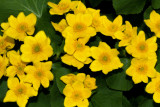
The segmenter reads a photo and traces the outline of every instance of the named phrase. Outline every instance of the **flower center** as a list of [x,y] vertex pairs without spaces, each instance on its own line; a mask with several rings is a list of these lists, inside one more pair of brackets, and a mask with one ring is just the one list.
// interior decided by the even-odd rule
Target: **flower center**
[[78,23],[76,24],[75,24],[73,28],[75,32],[80,32],[85,30],[86,28],[86,26],[82,23]]
[[38,53],[42,50],[41,49],[40,45],[36,44],[33,48],[33,53]]
[[110,55],[109,57],[108,53],[104,53],[100,55],[99,60],[101,64],[106,64],[111,61],[110,59]]
[[144,42],[140,43],[139,43],[137,47],[140,52],[146,52],[148,49],[147,44]]
[[81,43],[77,41],[76,41],[74,45],[77,51],[78,50],[83,50],[84,49],[84,45]]
[[40,80],[42,79],[44,75],[42,71],[36,71],[34,77],[35,75],[35,79],[36,77],[39,81]]
[[18,66],[17,67],[17,74],[22,75],[24,74],[24,67],[26,66],[20,65]]
[[21,95],[26,93],[26,87],[25,86],[21,84],[22,85],[19,85],[15,91],[14,91],[16,95],[17,96],[21,96]]
[[117,31],[118,27],[115,25],[113,23],[109,29],[112,33],[113,32]]
[[26,32],[28,29],[28,25],[26,23],[22,23],[18,25],[17,30],[19,32]]
[[82,99],[82,94],[81,96],[82,93],[78,91],[75,91],[73,95],[73,97],[74,101],[78,101]]
[[137,68],[137,72],[141,74],[146,74],[147,72],[147,66],[145,65],[141,65]]
[[18,93],[21,94],[23,93],[23,89],[21,87],[19,90],[18,88]]
[[160,30],[160,23],[159,21],[156,25],[157,29]]

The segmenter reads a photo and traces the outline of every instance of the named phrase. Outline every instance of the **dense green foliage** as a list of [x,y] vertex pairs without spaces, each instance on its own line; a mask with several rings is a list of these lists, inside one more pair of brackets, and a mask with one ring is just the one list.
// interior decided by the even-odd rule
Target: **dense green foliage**
[[[49,1],[57,3],[60,1],[58,0],[0,0],[0,23],[5,22],[9,19],[6,19],[11,15],[17,16],[19,12],[23,11],[27,15],[32,12],[36,15],[38,20],[36,26],[36,34],[40,30],[44,30],[49,38],[50,36],[52,46],[54,50],[54,56],[49,59],[53,62],[52,71],[55,77],[53,81],[48,89],[40,88],[39,93],[37,97],[30,98],[27,107],[63,107],[64,98],[65,98],[62,92],[65,85],[59,78],[64,75],[72,72],[76,73],[77,72],[84,72],[87,74],[89,74],[97,79],[97,83],[98,89],[94,92],[89,100],[90,102],[90,107],[159,107],[160,105],[154,103],[152,99],[152,95],[147,94],[144,89],[145,89],[146,84],[142,83],[138,84],[139,85],[134,85],[131,78],[125,74],[126,69],[130,66],[131,59],[132,57],[126,53],[123,48],[118,48],[117,44],[118,40],[112,40],[112,38],[104,36],[99,33],[89,41],[89,46],[98,46],[99,41],[103,41],[109,44],[113,49],[113,47],[117,48],[120,52],[119,56],[121,60],[124,65],[122,69],[115,70],[107,75],[105,75],[100,72],[95,73],[91,72],[87,65],[79,71],[75,68],[66,65],[62,63],[60,57],[64,54],[63,52],[64,40],[60,33],[56,32],[52,26],[50,22],[58,22],[64,16],[51,16],[49,13],[49,6],[47,6],[47,2]],[[146,36],[149,37],[153,34],[145,24],[143,20],[149,18],[150,10],[157,9],[158,12],[160,8],[160,0],[81,0],[85,3],[86,7],[91,7],[96,9],[100,9],[102,14],[107,16],[109,19],[113,20],[117,15],[121,14],[125,20],[130,21],[133,26],[137,26],[139,30],[143,30],[146,32]],[[3,99],[7,90],[7,78],[3,77],[0,81],[0,107],[17,107],[16,103],[8,103],[4,104]],[[156,68],[159,73],[160,71],[160,54],[159,56],[160,49],[158,49],[157,53],[158,59]],[[159,38],[158,40],[157,44],[159,42]]]

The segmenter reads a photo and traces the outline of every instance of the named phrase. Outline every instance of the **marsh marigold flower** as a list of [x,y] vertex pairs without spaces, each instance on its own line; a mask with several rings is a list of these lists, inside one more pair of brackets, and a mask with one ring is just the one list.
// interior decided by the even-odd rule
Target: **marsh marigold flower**
[[22,53],[21,57],[22,61],[27,62],[36,62],[46,60],[48,60],[48,57],[51,57],[53,54],[53,50],[50,44],[50,40],[46,35],[44,31],[39,31],[34,37],[30,36],[27,36],[24,41],[24,43],[25,44],[21,45],[20,49]]
[[51,23],[55,30],[61,32],[62,33],[68,25],[65,19],[62,19],[58,24],[53,22],[51,22]]
[[143,81],[144,83],[148,83],[148,77],[152,78],[156,76],[156,71],[154,67],[156,66],[154,65],[156,64],[152,63],[152,61],[144,59],[138,59],[134,58],[133,60],[132,58],[131,65],[126,71],[126,74],[133,77],[132,78],[132,79],[135,84],[137,84]]
[[8,64],[8,59],[4,54],[2,58],[2,56],[0,56],[0,80],[2,77],[6,72],[6,68]]
[[144,21],[148,27],[149,27],[152,32],[154,32],[157,37],[160,38],[160,31],[159,33],[160,29],[160,15],[157,13],[156,12],[154,9],[150,14],[150,19],[144,20]]
[[78,81],[76,82],[72,85],[68,84],[68,86],[67,84],[63,91],[63,94],[66,96],[64,102],[64,106],[67,107],[71,106],[71,107],[75,106],[82,107],[87,107],[89,106],[89,102],[88,99],[91,95],[91,90],[90,90],[87,88],[85,88],[83,83]]
[[17,102],[18,106],[21,107],[26,107],[26,105],[28,101],[29,97],[37,96],[37,93],[39,93],[32,88],[34,87],[31,87],[31,84],[25,83],[22,81],[19,82],[18,78],[9,78],[7,82],[7,83],[9,90],[8,90],[4,99],[3,102]]
[[156,78],[152,78],[151,82],[148,83],[145,89],[146,92],[150,94],[153,94],[153,99],[156,103],[160,103],[160,74],[157,72]]
[[93,18],[92,23],[92,25],[96,30],[98,32],[102,31],[100,30],[103,29],[103,25],[102,21],[104,17],[105,19],[105,16],[100,16],[100,10],[96,10],[91,8],[87,8],[87,13],[91,14]]
[[12,49],[15,45],[14,39],[11,38],[5,35],[1,36],[0,37],[0,54],[5,54],[8,50]]
[[8,19],[9,26],[10,27],[6,29],[4,33],[8,36],[14,38],[14,39],[18,39],[20,41],[24,41],[24,39],[27,35],[31,35],[33,34],[35,30],[34,26],[35,26],[37,20],[36,16],[32,13],[27,16],[25,16],[23,12],[20,12],[17,17],[16,19],[12,14]]
[[51,8],[50,11],[49,11],[51,15],[64,15],[62,14],[66,13],[70,11],[72,5],[71,0],[62,0],[57,4],[50,2],[48,2],[48,4]]
[[130,45],[132,40],[137,36],[137,27],[132,27],[132,26],[129,21],[124,22],[127,23],[125,25],[125,29],[122,33],[122,31],[118,31],[115,33],[115,37],[120,40],[121,40],[118,45],[119,47],[126,46]]
[[100,42],[98,47],[91,47],[91,55],[95,60],[91,63],[90,67],[91,71],[96,72],[102,70],[103,73],[106,74],[111,71],[122,67],[123,65],[124,64],[120,62],[120,60],[117,55],[120,53],[116,50],[118,49],[111,49],[109,45],[104,42]]
[[7,68],[6,71],[6,76],[10,77],[14,77],[16,75],[20,78],[18,79],[23,79],[25,77],[24,68],[25,68],[27,63],[22,61],[21,58],[19,51],[18,52],[14,51],[9,51],[7,54],[8,57],[10,62],[12,65]]
[[52,81],[54,77],[50,70],[51,70],[52,64],[52,62],[50,61],[48,62],[38,62],[33,64],[33,66],[28,66],[24,69],[27,74],[25,79],[23,80],[25,81],[33,84],[34,89],[37,90],[38,90],[41,84],[43,84],[41,85],[45,88],[48,88],[49,86],[49,81]]
[[113,22],[111,21],[106,17],[104,17],[102,21],[103,25],[103,30],[102,28],[100,32],[106,36],[111,36],[114,40],[116,38],[115,35],[116,32],[119,31],[123,31],[124,30],[124,26],[122,25],[123,21],[122,16],[120,15],[118,15],[114,20]]
[[84,65],[84,64],[88,64],[92,62],[93,61],[89,58],[88,58],[83,62],[82,62],[78,60],[73,56],[68,54],[65,54],[65,55],[61,57],[62,62],[68,65],[70,65],[76,67],[77,69],[81,69]]
[[89,40],[89,38],[80,38],[77,40],[75,40],[71,37],[67,37],[65,40],[64,50],[67,54],[72,55],[78,60],[82,62],[86,61],[87,58],[91,55],[90,51],[90,47],[86,45],[85,45]]
[[93,90],[97,88],[96,83],[96,79],[92,77],[89,76],[91,75],[87,75],[84,81],[84,85],[86,89],[87,88],[91,90]]
[[72,33],[70,34],[74,36],[71,38],[76,39],[80,37],[88,37],[95,36],[96,34],[96,30],[91,26],[92,22],[92,15],[90,14],[84,14],[78,13],[80,14],[67,14],[66,18],[67,22],[69,25],[62,33],[62,34],[66,39],[68,35],[67,34],[68,32]]
[[126,47],[126,51],[134,57],[139,58],[145,58],[152,57],[157,49],[157,44],[156,42],[157,38],[155,36],[150,38],[146,40],[145,37],[145,33],[142,31],[140,31],[138,35],[139,36],[137,36],[132,40],[131,44]]

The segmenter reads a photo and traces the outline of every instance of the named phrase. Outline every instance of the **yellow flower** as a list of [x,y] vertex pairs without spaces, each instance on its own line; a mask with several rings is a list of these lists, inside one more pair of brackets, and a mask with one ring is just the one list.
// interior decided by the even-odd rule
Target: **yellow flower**
[[102,28],[100,32],[106,36],[111,36],[114,40],[116,38],[115,35],[116,32],[119,31],[123,31],[124,30],[124,26],[122,25],[123,21],[122,20],[122,16],[120,15],[116,17],[112,23],[107,17],[104,17],[102,20],[103,26],[103,30]]
[[82,62],[78,60],[73,56],[71,55],[65,54],[65,55],[61,57],[62,62],[68,65],[69,65],[73,66],[78,68],[76,69],[80,69],[85,65],[83,64],[88,64],[92,62],[93,61],[89,58],[86,59],[86,61]]
[[36,90],[38,90],[40,86],[41,83],[44,88],[48,88],[49,86],[49,81],[52,81],[54,77],[50,70],[51,70],[52,64],[52,62],[50,61],[48,62],[38,62],[33,64],[33,66],[27,66],[24,70],[27,74],[25,79],[23,80],[25,81],[33,84],[33,88]]
[[120,53],[116,50],[118,49],[111,49],[109,45],[104,42],[100,42],[99,46],[97,47],[91,47],[91,55],[95,60],[91,63],[90,67],[91,71],[95,72],[98,71],[103,70],[101,71],[105,74],[109,74],[107,73],[115,69],[121,68],[123,65],[124,64],[120,62],[120,60],[117,55]]
[[25,107],[28,101],[29,97],[36,96],[37,96],[37,91],[34,90],[32,86],[31,88],[31,84],[25,83],[22,81],[19,82],[18,78],[9,78],[7,82],[8,88],[11,90],[8,90],[4,99],[3,102],[17,102],[18,106],[21,107]]
[[65,19],[62,19],[58,24],[53,22],[51,22],[51,23],[55,30],[61,32],[62,33],[68,25]]
[[87,75],[84,81],[84,84],[85,88],[90,88],[88,89],[93,90],[97,88],[96,83],[96,79],[92,77],[89,76],[91,75]]
[[146,92],[152,94],[153,94],[153,99],[156,103],[160,103],[160,75],[157,71],[157,75],[155,79],[154,77],[151,81],[151,82],[148,83],[145,89]]
[[143,81],[144,83],[148,83],[148,77],[151,77],[152,78],[156,76],[156,70],[154,68],[155,64],[153,63],[152,62],[152,61],[144,59],[138,59],[134,58],[133,60],[132,58],[131,65],[126,71],[126,74],[130,76],[132,76],[132,80],[133,80],[135,84],[137,84]]
[[126,51],[134,57],[139,58],[143,58],[152,57],[155,52],[157,49],[157,45],[156,40],[157,38],[155,36],[150,38],[146,40],[145,39],[145,33],[142,31],[140,31],[138,35],[139,36],[136,36],[132,41],[130,46],[129,44],[126,48]]
[[7,74],[5,75],[9,77],[14,77],[16,74],[18,76],[20,80],[24,78],[25,74],[24,72],[24,68],[25,68],[27,63],[26,63],[21,60],[21,56],[20,56],[19,52],[13,51],[11,51],[7,53],[7,55],[11,64],[13,65],[11,66],[9,66],[6,70]]
[[24,41],[24,43],[25,44],[21,45],[20,49],[22,53],[21,57],[22,61],[27,62],[36,62],[46,60],[48,60],[48,57],[51,57],[53,54],[53,50],[50,44],[50,40],[46,35],[44,31],[39,31],[34,37],[30,36],[27,36]]
[[119,47],[126,46],[130,45],[132,40],[137,36],[137,27],[132,27],[132,26],[129,21],[124,22],[126,23],[124,32],[120,31],[118,31],[115,33],[115,37],[120,40],[121,40],[119,43],[118,47],[119,45]]
[[8,64],[8,60],[6,56],[4,54],[2,58],[2,56],[0,56],[0,80],[2,77],[6,72],[6,68]]
[[86,6],[80,1],[78,1],[74,4],[76,5],[72,7],[75,7],[71,9],[74,11],[74,14],[79,14],[77,13],[85,14],[87,10]]
[[91,55],[90,51],[90,47],[85,45],[89,40],[89,38],[80,38],[77,40],[75,40],[71,37],[67,37],[65,40],[64,50],[67,54],[72,55],[78,60],[82,62],[86,61],[87,58]]
[[92,20],[92,15],[90,14],[84,14],[78,13],[80,14],[67,14],[66,18],[67,22],[69,25],[62,33],[62,34],[65,38],[69,35],[67,35],[68,32],[72,34],[70,35],[73,35],[73,39],[76,39],[80,37],[89,37],[94,36],[96,35],[96,31],[92,26],[91,28]]
[[71,0],[61,0],[58,4],[58,5],[54,3],[50,2],[48,2],[48,4],[51,8],[49,12],[50,12],[51,15],[63,15],[65,13],[69,12],[71,8],[72,4],[71,6]]
[[77,75],[73,74],[68,74],[61,77],[60,80],[61,80],[66,84],[70,84],[71,85],[78,81],[82,82],[83,83],[85,79],[85,75],[86,77],[85,73],[78,73]]
[[156,14],[156,11],[153,10],[150,14],[150,19],[146,20],[144,20],[144,21],[148,27],[149,27],[151,31],[155,33],[158,38],[160,38],[160,31],[159,33],[160,29],[160,16],[157,12]]
[[12,14],[8,19],[8,22],[10,27],[6,30],[5,31],[4,33],[8,36],[14,38],[14,39],[18,39],[20,41],[24,41],[24,38],[28,35],[26,34],[31,35],[34,33],[35,29],[34,27],[36,23],[37,18],[36,17],[33,13],[32,13],[27,16],[26,17],[22,11],[17,17],[16,19]]
[[91,8],[87,8],[87,12],[85,12],[91,14],[93,18],[92,23],[92,25],[96,30],[98,32],[102,31],[100,30],[103,29],[103,25],[102,20],[106,17],[104,16],[100,16],[100,10],[96,10]]
[[0,54],[5,54],[7,51],[8,50],[12,49],[15,45],[14,39],[11,38],[5,35],[1,36],[0,37]]
[[84,88],[84,84],[82,82],[78,82],[78,81],[76,82],[72,85],[68,85],[70,84],[66,85],[66,86],[63,91],[63,94],[66,96],[64,102],[64,106],[67,107],[71,107],[75,106],[82,107],[87,107],[89,106],[89,102],[88,99],[91,95],[91,90],[87,89],[89,88]]

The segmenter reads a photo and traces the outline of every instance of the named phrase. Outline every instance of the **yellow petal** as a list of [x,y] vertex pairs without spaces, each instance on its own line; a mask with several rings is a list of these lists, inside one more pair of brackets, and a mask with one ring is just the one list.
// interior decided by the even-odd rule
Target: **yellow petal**
[[111,49],[109,45],[108,44],[104,42],[100,42],[98,47],[105,50]]
[[45,77],[41,80],[41,83],[44,88],[48,88],[49,86],[49,79]]
[[73,14],[67,14],[66,18],[67,22],[69,25],[69,26],[73,26],[74,25],[76,20],[76,16]]
[[16,75],[16,71],[17,71],[15,67],[16,66],[9,66],[6,70],[7,74],[5,75],[9,77],[14,77]]
[[156,87],[154,86],[156,86],[155,82],[150,81],[152,82],[148,83],[145,89],[146,92],[152,94],[156,91]]
[[8,21],[11,27],[16,28],[18,24],[18,20],[12,15],[8,18]]
[[79,102],[78,102],[77,106],[80,107],[88,107],[89,106],[89,102],[88,99],[85,99],[83,100]]
[[159,21],[160,17],[160,15],[157,13],[156,12],[154,9],[150,14],[150,19],[152,22],[156,22]]
[[97,60],[96,60],[92,62],[89,68],[92,69],[90,70],[94,72],[102,70],[102,64]]
[[153,99],[156,103],[160,103],[160,93],[159,92],[155,92],[153,95]]
[[102,53],[102,49],[101,49],[97,47],[93,47],[95,46],[91,47],[91,54],[94,59],[98,59],[101,53]]
[[33,13],[29,14],[27,17],[26,15],[26,19],[25,19],[26,21],[26,23],[27,21],[30,26],[34,26],[36,23],[37,19],[36,15],[35,15]]
[[75,53],[73,55],[76,59],[82,62],[83,62],[91,55],[89,46],[84,46],[84,49],[83,50],[79,50],[75,51]]
[[71,85],[69,83],[68,86],[67,84],[63,90],[63,94],[67,97],[71,97],[71,95],[72,95],[74,90],[73,89]]
[[91,90],[87,89],[89,88],[84,88],[83,91],[83,98],[86,99],[90,97],[91,95]]
[[139,75],[135,75],[131,77],[133,78],[132,79],[135,84],[137,84],[141,82],[141,77],[140,79]]
[[18,97],[17,102],[18,106],[21,107],[26,107],[26,105],[28,101],[29,98],[25,95],[20,96],[22,97]]
[[7,84],[9,89],[15,89],[16,87],[19,83],[19,82],[18,78],[8,78]]
[[76,79],[82,82],[84,81],[86,76],[85,73],[78,73],[76,77],[78,78]]
[[8,90],[4,99],[3,102],[16,102],[17,101],[17,97],[13,91],[12,90]]
[[113,23],[117,25],[119,28],[122,24],[123,20],[121,15],[119,15],[114,19]]
[[69,97],[65,97],[64,102],[64,106],[67,107],[72,107],[76,106],[76,102],[71,98]]

